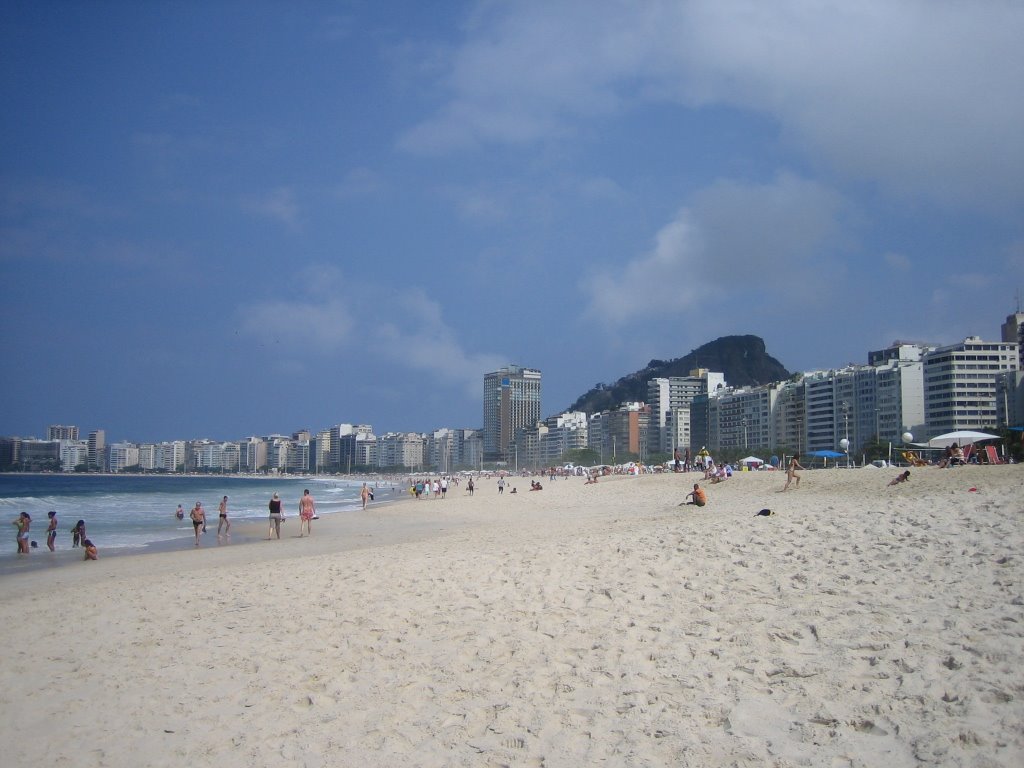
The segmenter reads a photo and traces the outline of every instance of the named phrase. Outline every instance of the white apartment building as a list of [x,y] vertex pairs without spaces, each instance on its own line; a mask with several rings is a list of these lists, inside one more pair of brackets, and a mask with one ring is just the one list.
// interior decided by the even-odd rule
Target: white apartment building
[[736,449],[746,453],[756,450],[762,452],[769,450],[774,443],[772,414],[779,391],[779,385],[775,383],[756,387],[746,387],[737,389],[723,388],[712,393],[707,400],[708,406],[709,439],[705,447],[714,452],[721,449]]
[[549,418],[545,421],[547,432],[541,436],[540,452],[541,456],[541,463],[546,466],[552,466],[560,462],[561,457],[568,451],[587,448],[588,442],[588,420],[586,412],[576,411],[565,413]]
[[998,422],[996,403],[996,378],[1000,373],[1019,370],[1019,344],[1015,342],[991,342],[972,335],[960,343],[939,347],[929,351],[923,355],[925,411],[928,436],[914,435],[919,439],[926,439],[949,431],[994,428]]
[[63,439],[58,441],[60,445],[59,451],[60,455],[61,468],[63,472],[74,472],[79,465],[88,465],[88,442],[75,439]]
[[157,445],[156,467],[162,469],[164,472],[173,473],[184,471],[186,460],[186,445],[185,441],[167,441]]
[[703,369],[695,369],[686,377],[653,378],[648,383],[647,402],[651,409],[650,423],[648,429],[648,450],[653,453],[659,452],[671,454],[676,447],[687,447],[690,443],[690,407],[696,397],[716,392],[726,386],[724,374]]
[[426,438],[422,433],[388,433],[378,438],[377,466],[384,468],[403,467],[407,469],[423,469],[426,465]]
[[125,442],[111,443],[107,450],[108,456],[107,460],[108,466],[108,471],[115,473],[123,471],[126,467],[134,467],[138,465],[139,461],[138,447],[131,443]]

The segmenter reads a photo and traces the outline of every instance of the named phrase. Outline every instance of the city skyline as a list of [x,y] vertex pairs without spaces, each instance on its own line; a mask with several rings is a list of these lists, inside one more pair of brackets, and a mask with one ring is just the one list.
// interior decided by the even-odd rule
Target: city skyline
[[789,370],[808,371],[853,362],[899,338],[946,345],[972,335],[995,339],[998,320],[979,322],[979,307],[1013,308],[1024,286],[1024,50],[1024,9],[1007,3],[807,3],[558,1],[419,3],[310,2],[297,5],[221,0],[182,8],[133,3],[61,4],[45,1],[8,8],[0,33],[6,65],[0,72],[0,298],[3,308],[0,432],[43,435],[49,423],[102,427],[113,440],[157,441],[171,435],[246,435],[361,421],[382,432],[478,425],[481,376],[513,361],[545,372],[543,414],[555,414],[592,386],[726,335],[753,333]]

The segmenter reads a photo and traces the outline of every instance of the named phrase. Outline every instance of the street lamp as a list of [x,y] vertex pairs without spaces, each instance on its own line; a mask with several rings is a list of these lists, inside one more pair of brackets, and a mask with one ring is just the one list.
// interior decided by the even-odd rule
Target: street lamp
[[842,401],[840,405],[843,412],[844,422],[844,438],[839,443],[841,448],[847,456],[847,467],[849,467],[849,448],[850,444],[849,439],[848,423],[849,405],[846,401]]

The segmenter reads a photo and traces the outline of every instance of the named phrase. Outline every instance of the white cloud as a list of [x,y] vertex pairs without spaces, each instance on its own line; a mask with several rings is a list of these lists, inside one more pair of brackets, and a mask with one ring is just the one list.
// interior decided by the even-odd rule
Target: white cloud
[[912,267],[912,262],[905,254],[896,252],[887,252],[882,255],[882,259],[884,263],[888,268],[898,270],[902,272],[909,272]]
[[468,26],[465,43],[451,54],[443,86],[450,97],[434,116],[411,128],[400,145],[412,151],[439,152],[497,142],[528,142],[573,135],[577,119],[614,114],[641,101],[670,101],[692,108],[727,105],[772,117],[793,148],[851,178],[880,182],[894,194],[922,196],[948,205],[1014,209],[1024,202],[1024,100],[1018,96],[1024,73],[1024,5],[993,0],[973,3],[920,0],[807,3],[803,0],[662,1],[581,0],[556,3],[526,0],[512,4],[482,3]]
[[826,302],[832,286],[843,273],[843,265],[833,257],[843,201],[836,193],[816,183],[784,173],[770,184],[757,185],[724,180],[701,192],[657,233],[653,249],[614,268],[604,268],[585,278],[582,288],[589,298],[584,317],[615,327],[626,326],[631,320],[656,318],[673,322],[698,322],[726,294],[749,308],[772,306],[794,312]]
[[342,272],[332,265],[316,264],[301,270],[294,276],[293,299],[261,301],[239,307],[236,313],[241,330],[262,345],[278,345],[285,355],[300,360],[308,355],[335,356],[341,353],[357,353],[361,359],[385,358],[418,374],[427,374],[435,380],[463,387],[468,395],[478,396],[483,374],[507,362],[500,355],[467,352],[443,317],[443,308],[417,288],[404,288],[397,293],[367,285],[355,285],[345,279]]
[[243,201],[243,205],[246,209],[259,215],[277,221],[293,229],[298,227],[300,223],[300,213],[293,188],[286,186],[282,186],[263,194],[249,196]]

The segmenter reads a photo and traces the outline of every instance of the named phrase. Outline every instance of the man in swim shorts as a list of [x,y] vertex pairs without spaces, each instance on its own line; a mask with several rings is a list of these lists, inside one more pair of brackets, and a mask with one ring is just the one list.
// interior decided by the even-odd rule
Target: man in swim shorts
[[228,496],[224,495],[219,507],[219,518],[217,536],[220,537],[222,527],[225,527],[224,531],[225,535],[229,537],[231,524],[228,518]]
[[195,546],[200,546],[200,533],[205,530],[205,512],[202,507],[201,503],[197,501],[190,513],[190,518],[194,527],[195,541]]
[[55,544],[57,533],[57,520],[55,511],[48,512],[49,522],[47,533],[47,546],[50,551],[55,551]]

